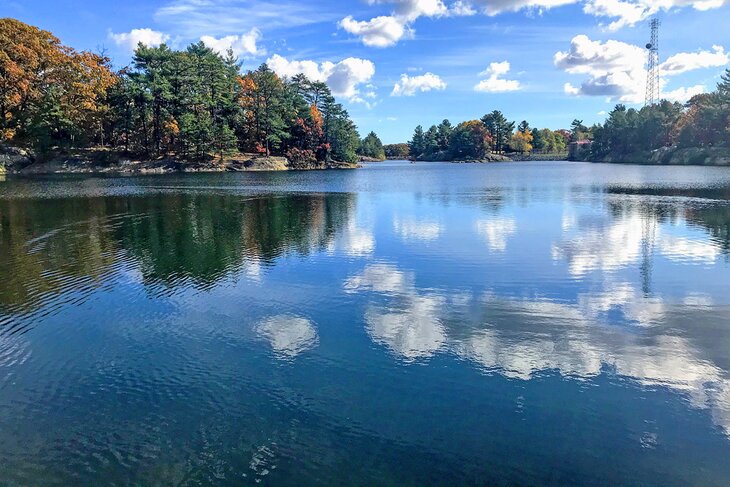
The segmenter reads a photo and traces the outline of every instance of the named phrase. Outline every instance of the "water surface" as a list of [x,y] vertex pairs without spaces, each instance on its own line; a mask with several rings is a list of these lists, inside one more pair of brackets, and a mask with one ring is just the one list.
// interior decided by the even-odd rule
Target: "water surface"
[[352,171],[95,178],[57,177],[30,180],[7,177],[0,189],[0,485],[710,485],[730,484],[730,183],[730,168],[629,166],[550,162],[478,165],[383,163]]

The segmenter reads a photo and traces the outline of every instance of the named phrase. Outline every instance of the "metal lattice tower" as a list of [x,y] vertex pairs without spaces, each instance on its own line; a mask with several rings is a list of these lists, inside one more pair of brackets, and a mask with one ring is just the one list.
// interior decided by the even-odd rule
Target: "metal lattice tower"
[[646,47],[649,52],[648,60],[646,89],[645,102],[645,106],[653,105],[659,102],[660,95],[659,64],[659,30],[660,22],[658,18],[653,18],[650,23],[651,31],[651,38]]

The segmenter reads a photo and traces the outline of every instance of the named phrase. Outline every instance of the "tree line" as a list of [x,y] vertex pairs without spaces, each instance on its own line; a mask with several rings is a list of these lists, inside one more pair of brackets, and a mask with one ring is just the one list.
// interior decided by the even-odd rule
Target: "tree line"
[[[413,159],[436,160],[478,160],[487,157],[490,153],[501,154],[512,152],[525,153],[535,152],[546,153],[561,153],[565,151],[570,138],[568,131],[532,128],[526,120],[515,126],[515,121],[509,121],[502,112],[496,110],[477,120],[466,121],[454,126],[447,119],[437,125],[433,125],[426,132],[421,125],[417,126],[411,139],[408,143],[408,154]],[[393,152],[403,153],[400,148],[393,146]]]
[[173,50],[164,44],[157,47],[138,46],[131,64],[116,72],[105,53],[79,52],[63,44],[51,33],[9,18],[0,19],[0,142],[33,147],[41,152],[63,149],[105,146],[131,153],[152,157],[172,154],[191,159],[222,157],[240,152],[287,156],[291,162],[304,164],[322,161],[355,161],[363,150],[381,152],[371,134],[361,142],[356,126],[325,83],[309,80],[303,74],[282,80],[266,64],[244,73],[230,50],[222,56],[200,41],[183,50]]
[[602,160],[656,150],[664,147],[693,148],[730,147],[730,70],[726,70],[714,91],[694,96],[685,104],[663,100],[658,104],[646,106],[640,109],[628,108],[620,103],[608,114],[607,121],[586,128],[579,119],[574,122],[574,129],[578,134],[577,138],[590,142],[589,156],[591,160]]

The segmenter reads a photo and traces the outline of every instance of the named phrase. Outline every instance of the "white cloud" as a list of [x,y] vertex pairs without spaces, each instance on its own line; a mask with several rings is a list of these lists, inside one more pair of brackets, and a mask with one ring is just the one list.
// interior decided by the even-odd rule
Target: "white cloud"
[[220,38],[216,38],[212,36],[202,36],[200,39],[204,44],[217,52],[225,54],[229,48],[232,50],[234,55],[238,57],[242,57],[264,55],[265,51],[257,46],[257,42],[262,38],[259,29],[253,28],[247,34],[237,35],[231,35]]
[[520,89],[520,81],[503,79],[499,77],[505,75],[510,71],[510,64],[507,60],[502,62],[492,62],[487,69],[479,74],[483,76],[488,76],[488,78],[481,81],[474,87],[475,91],[484,92],[490,92],[494,93],[516,91]]
[[[359,37],[366,46],[383,48],[395,45],[402,39],[413,36],[412,23],[422,16],[432,17],[446,16],[449,12],[442,0],[367,0],[371,4],[394,4],[394,9],[391,15],[379,16],[366,21],[357,21],[350,15],[340,21],[339,26],[348,32]],[[460,11],[464,11],[465,7],[460,7]]]
[[663,91],[660,98],[666,99],[673,102],[686,102],[694,96],[703,93],[707,91],[705,85],[697,85],[689,87],[681,87],[671,91]]
[[390,14],[374,17],[369,20],[357,21],[350,15],[341,20],[339,25],[348,32],[359,37],[365,45],[375,47],[389,47],[414,34],[413,25],[419,17],[428,17],[471,16],[479,12],[489,16],[495,16],[507,12],[527,11],[541,13],[550,9],[572,4],[582,4],[584,13],[595,17],[611,19],[606,29],[614,31],[626,26],[633,26],[662,10],[667,11],[684,7],[691,7],[697,10],[707,10],[721,7],[729,2],[730,0],[498,0],[457,0],[447,7],[443,0],[366,0],[369,5],[391,4],[393,8]]
[[395,84],[391,96],[412,96],[416,94],[416,92],[427,92],[433,90],[444,90],[447,85],[438,75],[428,72],[427,74],[411,77],[406,74],[402,74],[399,82]]
[[730,58],[722,46],[714,45],[712,51],[700,50],[696,52],[686,53],[679,53],[671,56],[660,65],[660,71],[663,75],[667,76],[680,74],[692,70],[713,67],[720,67],[724,66],[730,62]]
[[477,8],[487,15],[492,16],[507,12],[516,12],[524,9],[542,11],[561,6],[576,3],[578,0],[473,0],[464,2]]
[[[646,65],[647,54],[645,48],[614,40],[602,41],[593,41],[583,34],[572,38],[570,49],[565,52],[557,52],[554,57],[555,66],[571,74],[587,74],[588,78],[578,86],[566,82],[564,92],[571,95],[600,96],[615,101],[631,103],[641,103],[644,99],[644,91],[646,79]],[[665,77],[679,74],[702,68],[723,66],[729,62],[728,55],[721,46],[714,46],[712,51],[703,50],[689,53],[678,53],[668,58],[660,67],[660,74]],[[685,101],[694,95],[706,91],[702,85],[689,86],[662,93],[661,97],[673,101]],[[660,82],[663,89],[667,82],[663,78]]]
[[721,7],[726,4],[728,0],[608,0],[588,0],[584,5],[583,9],[585,13],[599,17],[604,17],[615,19],[606,28],[611,31],[615,31],[625,26],[632,26],[663,10],[667,11],[676,8],[680,8],[689,6],[697,10],[707,10]]
[[405,25],[393,16],[382,16],[374,18],[369,21],[356,21],[350,15],[339,22],[340,27],[350,33],[360,37],[362,41],[366,46],[375,47],[388,47],[394,45],[410,32]]
[[342,96],[351,100],[360,101],[359,94],[359,85],[369,82],[375,73],[375,65],[369,60],[349,57],[337,63],[328,62],[318,63],[310,60],[296,61],[287,59],[277,54],[266,60],[269,67],[279,75],[285,77],[291,77],[301,72],[311,80],[326,82],[335,96]]
[[131,51],[135,50],[140,42],[141,43],[149,47],[155,47],[167,42],[170,38],[170,36],[162,32],[156,31],[149,28],[143,28],[141,29],[134,29],[129,32],[116,34],[112,32],[109,33],[109,38],[119,46],[125,47]]

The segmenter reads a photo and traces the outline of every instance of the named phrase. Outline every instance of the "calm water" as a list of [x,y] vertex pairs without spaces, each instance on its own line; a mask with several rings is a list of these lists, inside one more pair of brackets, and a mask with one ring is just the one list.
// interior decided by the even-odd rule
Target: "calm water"
[[729,485],[730,468],[730,168],[680,168],[555,163],[472,165],[387,163],[356,171],[98,178],[7,179],[0,188],[0,485],[506,485]]

